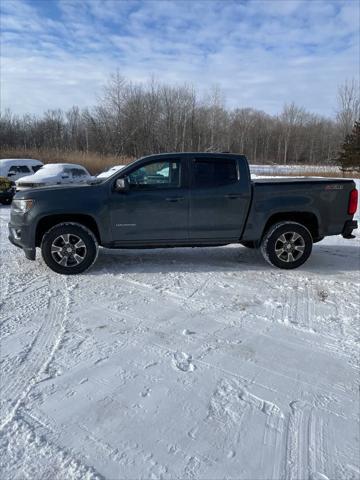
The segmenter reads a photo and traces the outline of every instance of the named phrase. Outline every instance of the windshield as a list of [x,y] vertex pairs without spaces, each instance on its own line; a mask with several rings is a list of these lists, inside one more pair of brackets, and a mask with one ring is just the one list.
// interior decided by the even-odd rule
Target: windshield
[[38,173],[43,173],[43,172],[52,174],[59,173],[63,172],[63,171],[65,167],[63,164],[47,164],[43,166],[38,170]]

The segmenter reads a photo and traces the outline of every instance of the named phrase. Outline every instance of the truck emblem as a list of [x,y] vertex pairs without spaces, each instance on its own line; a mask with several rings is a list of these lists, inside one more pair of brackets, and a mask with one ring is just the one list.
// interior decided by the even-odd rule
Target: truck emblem
[[328,184],[330,185],[326,185],[325,188],[327,190],[340,190],[344,188],[344,186],[340,184]]

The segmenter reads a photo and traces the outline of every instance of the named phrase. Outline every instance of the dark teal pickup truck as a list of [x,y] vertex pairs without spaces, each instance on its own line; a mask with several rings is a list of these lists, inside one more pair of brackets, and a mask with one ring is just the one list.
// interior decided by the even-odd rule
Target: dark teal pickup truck
[[18,193],[13,201],[9,226],[9,239],[13,244],[22,248],[27,258],[34,261],[37,247],[41,248],[44,261],[53,271],[64,274],[78,274],[90,267],[96,259],[99,246],[110,248],[147,248],[213,246],[239,243],[249,248],[260,248],[265,259],[274,266],[286,269],[296,268],[303,264],[311,253],[313,243],[322,240],[325,236],[342,234],[344,238],[353,238],[352,231],[358,227],[353,218],[357,205],[357,192],[354,181],[345,179],[288,179],[251,180],[247,159],[243,155],[208,153],[172,153],[147,156],[134,162],[107,178],[96,180],[88,184],[39,188]]

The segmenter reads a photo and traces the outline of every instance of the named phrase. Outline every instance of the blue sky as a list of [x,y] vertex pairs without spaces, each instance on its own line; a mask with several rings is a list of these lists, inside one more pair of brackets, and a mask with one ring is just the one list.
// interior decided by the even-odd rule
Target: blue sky
[[328,116],[335,115],[337,86],[359,76],[359,30],[360,2],[356,0],[286,0],[202,1],[46,0],[1,0],[1,108],[10,108],[17,113],[40,113],[50,108],[69,108],[73,105],[92,106],[110,74],[117,71],[132,82],[147,82],[153,75],[158,81],[173,84],[192,84],[202,95],[216,84],[222,89],[228,107],[252,107],[274,114],[280,112],[284,103],[294,101],[312,112]]

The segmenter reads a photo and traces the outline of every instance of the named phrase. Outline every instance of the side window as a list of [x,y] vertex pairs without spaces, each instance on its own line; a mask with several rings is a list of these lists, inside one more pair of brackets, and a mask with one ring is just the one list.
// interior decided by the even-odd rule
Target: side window
[[199,158],[194,160],[193,169],[193,184],[195,188],[210,187],[214,187],[236,183],[238,180],[237,165],[235,160],[231,159],[215,159]]
[[8,174],[17,174],[18,172],[17,166],[11,166],[9,169]]
[[73,177],[75,178],[80,177],[86,176],[86,172],[81,169],[79,169],[73,168],[75,169],[71,169]]
[[129,174],[128,179],[131,189],[143,189],[166,188],[179,188],[181,180],[181,162],[178,160],[172,160],[170,161],[154,162],[145,165],[135,170]]
[[14,175],[20,173],[31,173],[31,172],[27,166],[16,166],[14,165],[10,167],[8,174],[12,174]]

